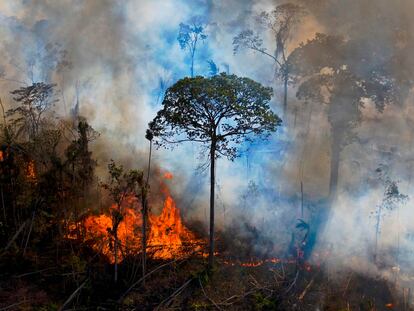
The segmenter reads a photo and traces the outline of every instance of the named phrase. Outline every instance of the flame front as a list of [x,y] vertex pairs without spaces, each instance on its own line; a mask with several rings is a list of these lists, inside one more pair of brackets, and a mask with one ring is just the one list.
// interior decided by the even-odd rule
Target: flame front
[[[141,214],[136,211],[132,206],[136,206],[136,201],[135,197],[131,196],[127,198],[125,205],[129,207],[123,207],[123,219],[119,225],[117,233],[119,243],[121,247],[118,251],[118,258],[122,259],[128,255],[140,252],[141,248],[141,233],[142,219]],[[103,214],[96,216],[92,215],[87,217],[84,222],[85,234],[85,240],[89,241],[94,250],[103,254],[113,263],[115,260],[113,242],[113,237],[110,231],[112,227],[112,222],[111,217],[105,214]],[[111,208],[117,208],[114,204]]]
[[[161,188],[166,198],[165,198],[162,211],[160,215],[149,214],[149,230],[147,244],[147,251],[154,259],[168,259],[180,257],[184,257],[191,252],[201,250],[202,241],[198,239],[183,223],[180,215],[180,211],[176,206],[176,204],[164,182]],[[126,256],[140,253],[142,249],[142,216],[140,212],[140,206],[135,197],[130,195],[122,207],[123,219],[119,225],[117,233],[120,246],[118,257],[122,261]],[[111,233],[112,223],[111,217],[106,214],[88,216],[83,222],[83,226],[85,230],[84,239],[88,241],[94,250],[103,254],[113,263],[115,259],[113,244],[114,237]],[[172,173],[167,173],[163,176],[167,179],[172,179]],[[68,235],[69,238],[74,238],[74,235]],[[117,208],[114,204],[111,208]]]
[[196,244],[200,244],[193,233],[189,229],[185,227],[180,216],[180,212],[171,196],[167,196],[164,202],[164,206],[162,212],[159,216],[151,215],[149,216],[150,224],[150,232],[148,242],[148,247],[154,249],[154,257],[157,258],[168,259],[174,257],[173,254],[178,255],[189,245],[193,245],[199,248]]

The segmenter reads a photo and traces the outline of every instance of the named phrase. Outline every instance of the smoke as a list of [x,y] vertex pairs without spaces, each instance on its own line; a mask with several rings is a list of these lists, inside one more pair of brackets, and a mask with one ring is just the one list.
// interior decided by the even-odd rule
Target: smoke
[[[110,157],[128,164],[144,168],[148,154],[148,143],[144,138],[147,125],[160,107],[163,91],[177,80],[189,74],[189,59],[176,40],[180,23],[199,15],[205,18],[208,38],[199,44],[195,62],[195,74],[208,75],[208,60],[213,60],[220,70],[252,78],[275,89],[273,104],[274,111],[281,113],[282,86],[274,77],[274,63],[259,53],[244,51],[233,54],[233,37],[243,30],[255,27],[254,16],[262,11],[269,11],[280,2],[267,0],[241,1],[127,0],[123,1],[89,0],[17,0],[0,3],[0,56],[0,95],[8,107],[14,104],[8,92],[25,84],[41,81],[57,83],[59,102],[55,109],[61,116],[68,117],[78,101],[81,113],[102,136],[93,146],[102,175]],[[401,191],[412,198],[413,134],[414,126],[411,87],[411,74],[414,70],[413,51],[413,2],[408,0],[389,1],[351,0],[304,0],[295,2],[302,4],[308,12],[294,33],[288,47],[289,52],[319,32],[342,36],[357,43],[346,52],[360,74],[385,65],[398,84],[399,105],[388,106],[380,114],[369,101],[363,106],[361,119],[354,129],[357,139],[345,147],[341,154],[338,197],[324,229],[319,234],[319,248],[330,244],[337,258],[358,257],[357,263],[349,261],[355,269],[370,261],[375,235],[375,221],[371,214],[381,202],[383,192],[374,171],[381,165],[386,166],[390,176],[400,182]],[[316,231],[318,221],[312,218],[315,210],[324,208],[329,191],[331,128],[327,118],[327,107],[318,103],[305,103],[295,98],[296,86],[291,84],[289,91],[290,112],[284,117],[285,126],[267,142],[258,142],[241,146],[242,156],[233,163],[219,158],[217,169],[217,223],[222,230],[242,220],[258,230],[260,239],[274,241],[274,252],[285,252],[291,239],[297,219],[304,217]],[[208,172],[196,168],[207,159],[198,156],[200,149],[196,144],[189,144],[172,150],[154,150],[155,167],[175,173],[173,193],[180,207],[185,210],[187,219],[208,222]],[[406,267],[414,261],[413,254],[406,250],[414,247],[414,229],[409,220],[413,212],[411,201],[384,217],[381,234],[381,250],[392,249],[398,244],[401,254],[406,251]],[[268,33],[262,33],[267,50],[274,50],[274,38]],[[390,256],[390,266],[403,265],[401,257]],[[304,200],[304,216],[300,213],[302,196]],[[248,232],[241,226],[239,231]]]

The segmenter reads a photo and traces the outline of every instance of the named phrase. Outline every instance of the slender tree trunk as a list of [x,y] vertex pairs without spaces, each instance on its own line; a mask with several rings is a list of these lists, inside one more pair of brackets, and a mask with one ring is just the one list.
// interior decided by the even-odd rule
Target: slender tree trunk
[[[147,217],[148,219],[147,206],[148,202],[147,201],[146,194],[144,200],[143,198],[142,217],[142,276],[144,277],[146,273],[147,267],[147,222],[148,224]],[[145,284],[145,278],[144,280],[144,286]]]
[[283,114],[286,120],[287,117],[286,115],[287,109],[287,104],[288,86],[288,80],[289,76],[288,73],[285,73],[284,76],[284,92],[283,97],[284,95],[283,102]]
[[31,220],[28,234],[25,244],[23,252],[23,256],[25,256],[26,251],[31,234],[33,227],[34,220],[35,216],[35,209],[32,214],[32,216]]
[[331,204],[336,197],[338,182],[339,171],[340,161],[340,145],[339,141],[335,138],[335,134],[332,143],[330,171],[329,197]]
[[300,184],[301,188],[301,218],[304,219],[304,195],[303,188],[303,184],[302,180]]
[[382,210],[383,204],[381,204],[378,206],[377,215],[377,219],[375,229],[376,229],[375,234],[375,241],[374,258],[374,262],[377,263],[378,253],[378,249],[379,239],[381,224]]
[[[142,212],[143,216],[142,233],[142,271],[143,277],[145,277],[146,271],[146,256],[147,236],[147,229],[146,231],[147,225],[147,202],[146,193],[142,201],[143,208]],[[143,284],[145,285],[145,278]]]
[[150,171],[151,166],[152,144],[152,140],[150,140],[149,158],[148,161],[148,169],[144,192],[142,192],[142,215],[143,219],[142,232],[142,272],[144,280],[143,279],[143,283],[145,286],[146,264],[146,256],[147,236],[148,214],[148,197],[147,199]]
[[215,156],[216,142],[214,138],[211,143],[210,156],[210,211],[210,220],[209,251],[209,260],[208,264],[210,271],[213,267],[214,261],[214,214],[215,192]]
[[195,46],[194,46],[191,52],[191,69],[190,67],[191,78],[195,77],[194,76],[194,64],[195,50]]
[[114,282],[117,283],[118,277],[118,242],[117,231],[117,227],[114,231],[114,257],[115,261],[114,266]]

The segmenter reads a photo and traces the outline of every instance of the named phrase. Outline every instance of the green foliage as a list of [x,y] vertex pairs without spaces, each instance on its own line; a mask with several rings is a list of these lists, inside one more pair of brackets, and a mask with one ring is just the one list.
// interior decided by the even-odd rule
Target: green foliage
[[271,300],[267,297],[263,296],[263,294],[259,292],[258,292],[254,294],[255,303],[254,308],[254,309],[259,311],[266,310],[275,310],[276,308],[276,304]]
[[137,186],[142,185],[143,183],[143,172],[136,170],[130,170],[126,171],[122,165],[117,165],[112,159],[108,165],[109,181],[108,183],[103,183],[102,186],[104,189],[108,190],[113,200],[117,205],[120,208],[124,199],[125,199],[127,194],[132,194],[137,192]]
[[201,302],[194,302],[193,304],[192,302],[191,308],[197,311],[200,310],[205,310],[209,308],[209,304]]
[[33,309],[36,311],[55,311],[59,310],[59,305],[56,303],[50,302],[47,304],[42,306],[36,307]]
[[[112,159],[108,165],[109,181],[108,183],[103,183],[102,187],[108,191],[116,207],[110,209],[110,213],[112,222],[112,228],[108,229],[108,232],[114,237],[115,243],[115,247],[117,247],[117,233],[119,224],[122,222],[124,216],[123,213],[123,204],[128,194],[138,196],[143,186],[143,172],[136,170],[125,170],[122,165],[117,165]],[[114,249],[115,257],[116,259],[117,253],[116,249]]]
[[235,145],[245,140],[251,140],[255,135],[266,139],[281,123],[280,118],[271,111],[269,104],[272,94],[272,89],[250,79],[222,73],[222,74],[208,78],[200,77],[182,79],[168,89],[165,95],[162,108],[149,126],[158,144],[163,146],[167,143],[179,143],[185,141],[193,141],[208,144],[214,143],[217,153],[233,160],[237,155]]
[[27,87],[22,87],[10,93],[15,96],[12,98],[20,105],[15,108],[10,109],[6,112],[6,116],[14,119],[11,121],[19,127],[18,134],[22,133],[27,134],[30,139],[36,136],[40,128],[40,126],[43,121],[43,115],[57,100],[53,99],[53,90],[56,85],[54,84],[48,84],[41,82]]
[[198,272],[191,273],[194,279],[199,279],[200,281],[203,285],[208,283],[210,279],[211,275],[211,270],[205,269]]

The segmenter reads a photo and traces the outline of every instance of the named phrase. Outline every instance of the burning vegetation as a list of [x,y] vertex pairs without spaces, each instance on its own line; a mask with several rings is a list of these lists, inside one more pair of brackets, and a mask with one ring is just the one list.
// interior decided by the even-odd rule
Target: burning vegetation
[[[286,3],[262,0],[242,1],[149,1],[143,0],[113,1],[28,1],[0,1],[0,83],[0,310],[239,310],[414,311],[413,145],[414,43],[413,2],[377,0],[297,0]],[[203,16],[184,16],[191,12],[203,12]]]
[[[147,249],[153,259],[164,260],[170,260],[176,258],[185,258],[190,254],[194,254],[202,250],[202,246],[206,243],[194,235],[183,223],[180,212],[165,183],[162,183],[161,187],[164,198],[165,197],[162,209],[160,215],[149,214]],[[117,233],[120,245],[117,255],[121,262],[126,256],[135,256],[142,253],[142,239],[141,228],[143,223],[140,203],[133,194],[128,194],[122,205],[122,219],[119,224]],[[94,250],[106,256],[112,264],[115,262],[114,245],[113,237],[110,232],[112,227],[111,210],[117,209],[117,205],[112,205],[107,214],[93,215],[87,216],[80,225],[84,231],[81,236],[85,242],[92,246]],[[71,239],[79,239],[74,230],[67,236]],[[164,174],[164,179],[173,179],[172,173],[168,172]],[[70,226],[75,229],[76,225]]]

